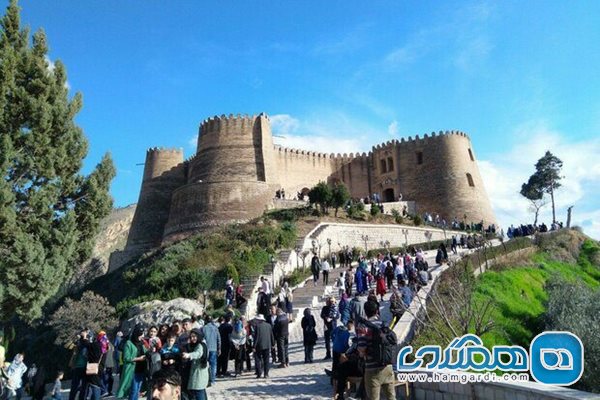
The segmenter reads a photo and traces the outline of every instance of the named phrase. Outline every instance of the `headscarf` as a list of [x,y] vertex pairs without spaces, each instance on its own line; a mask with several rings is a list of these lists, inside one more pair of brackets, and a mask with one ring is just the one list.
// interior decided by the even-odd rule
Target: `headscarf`
[[303,313],[305,317],[307,317],[311,316],[311,309],[309,308],[305,308]]
[[136,345],[140,343],[140,336],[142,336],[144,332],[142,327],[138,325],[138,326],[135,327],[132,333],[130,340]]
[[106,335],[105,331],[101,330],[97,335],[96,340],[100,343],[101,347],[101,351],[103,355],[107,352],[109,345],[109,341]]
[[192,352],[196,350],[196,349],[204,339],[204,337],[203,332],[199,329],[193,329],[190,333],[190,340],[192,335],[194,335],[197,337],[197,341],[195,344],[190,341],[187,345],[190,352]]

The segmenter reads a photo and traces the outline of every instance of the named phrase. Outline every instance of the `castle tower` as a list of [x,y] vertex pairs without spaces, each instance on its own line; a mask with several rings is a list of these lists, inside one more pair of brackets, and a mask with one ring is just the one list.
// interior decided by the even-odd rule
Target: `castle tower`
[[185,184],[186,180],[185,173],[185,164],[183,164],[183,149],[170,149],[154,148],[147,151],[143,178],[138,203],[129,234],[125,250],[134,253],[141,253],[146,250],[159,246],[162,240],[164,228],[168,219],[172,194],[175,189]]
[[243,222],[261,215],[268,203],[272,200],[279,185],[275,163],[274,149],[269,121],[266,115],[262,114],[257,116],[228,116],[214,117],[204,121],[200,126],[197,155],[189,161],[188,183],[174,191],[171,206],[170,215],[164,233],[164,240],[168,241],[183,237],[194,231],[208,227],[236,221]]
[[481,178],[471,142],[468,136],[461,132],[451,132],[435,134],[400,142],[397,146],[397,158],[399,166],[399,190],[403,193],[403,198],[416,201],[419,213],[428,212],[439,215],[449,223],[456,217],[461,221],[466,214],[466,223],[473,222],[477,223],[483,220],[486,226],[497,222]]

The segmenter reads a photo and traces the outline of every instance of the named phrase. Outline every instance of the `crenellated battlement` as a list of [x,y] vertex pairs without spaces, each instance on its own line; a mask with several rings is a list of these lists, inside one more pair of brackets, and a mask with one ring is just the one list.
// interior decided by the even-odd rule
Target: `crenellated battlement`
[[416,135],[415,137],[409,136],[406,138],[395,139],[373,146],[373,150],[377,151],[386,150],[392,147],[397,146],[423,145],[438,140],[445,140],[454,137],[463,137],[469,139],[469,136],[462,131],[448,130],[446,131],[432,132],[428,135],[427,133],[422,136]]
[[204,120],[200,125],[199,131],[200,135],[205,135],[220,132],[220,133],[227,132],[244,132],[252,128],[255,122],[258,117],[265,117],[268,121],[268,116],[263,113],[257,115],[239,114],[236,115],[232,114],[227,115],[223,114],[220,116],[214,116]]
[[179,154],[179,153],[183,154],[183,148],[174,148],[158,147],[154,147],[152,148],[148,148],[147,150],[147,154],[156,154],[158,153],[163,154],[170,153]]

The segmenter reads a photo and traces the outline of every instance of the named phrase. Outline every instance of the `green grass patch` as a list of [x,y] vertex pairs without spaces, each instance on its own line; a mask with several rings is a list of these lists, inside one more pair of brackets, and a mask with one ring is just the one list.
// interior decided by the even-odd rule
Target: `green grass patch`
[[[514,265],[504,266],[498,270],[489,270],[478,277],[473,287],[472,304],[481,305],[492,299],[493,307],[488,318],[494,322],[494,328],[481,336],[486,346],[514,344],[528,347],[532,338],[545,329],[548,297],[548,284],[555,279],[582,284],[593,291],[600,290],[600,247],[596,241],[585,239],[575,232],[565,231],[542,239],[538,251]],[[440,315],[433,314],[432,321],[422,328],[414,342],[416,347],[428,344],[438,344],[444,347],[449,343],[441,343],[437,332],[450,332]],[[524,247],[524,243],[517,242],[506,248],[509,252]],[[507,251],[500,245],[492,253],[501,255]],[[465,261],[471,266],[478,260],[471,257]],[[448,297],[440,300],[449,302],[453,301]],[[575,248],[576,243],[580,243],[579,249]],[[577,262],[567,262],[571,259]]]

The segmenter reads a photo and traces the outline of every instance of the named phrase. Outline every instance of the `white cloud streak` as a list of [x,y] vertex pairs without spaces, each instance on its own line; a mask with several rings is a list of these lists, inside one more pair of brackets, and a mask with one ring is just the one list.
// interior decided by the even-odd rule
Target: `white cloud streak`
[[[506,153],[493,155],[489,160],[479,160],[479,167],[495,212],[501,226],[505,228],[512,223],[533,222],[532,214],[528,210],[528,201],[519,194],[521,186],[535,170],[534,164],[548,150],[563,161],[562,178],[562,187],[557,190],[555,194],[557,219],[566,223],[566,208],[574,204],[572,225],[581,225],[585,232],[596,239],[600,238],[600,202],[595,199],[600,199],[600,139],[593,139],[585,141],[575,141],[567,139],[565,135],[548,127],[544,121],[533,121],[522,125],[516,129],[514,136],[524,138]],[[550,203],[541,210],[540,221],[551,222],[551,207]]]

